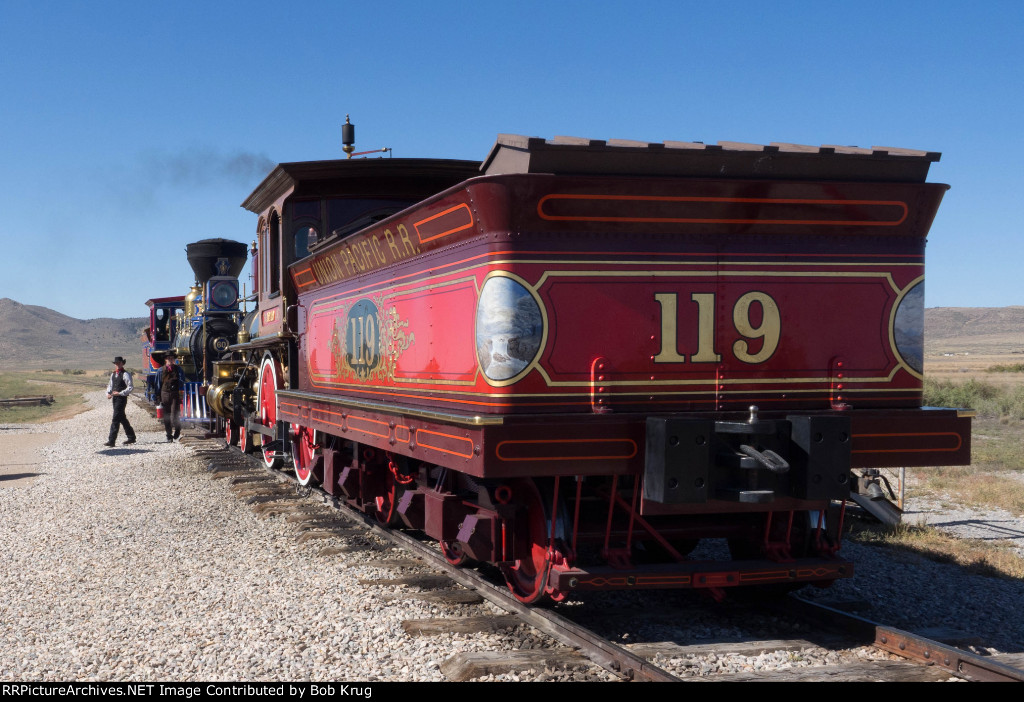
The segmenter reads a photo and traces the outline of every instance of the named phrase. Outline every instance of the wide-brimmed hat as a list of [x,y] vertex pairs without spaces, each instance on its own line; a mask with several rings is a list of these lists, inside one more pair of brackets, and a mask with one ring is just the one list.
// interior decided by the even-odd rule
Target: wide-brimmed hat
[[116,356],[113,361],[114,364],[126,364],[126,360],[122,357],[120,356]]
[[164,353],[164,358],[176,358],[179,356],[178,355],[174,349],[170,349]]

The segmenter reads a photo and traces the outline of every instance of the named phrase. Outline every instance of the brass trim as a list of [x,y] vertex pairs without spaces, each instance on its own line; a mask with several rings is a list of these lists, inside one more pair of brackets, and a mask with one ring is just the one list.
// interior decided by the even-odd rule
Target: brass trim
[[[628,387],[632,386],[649,387],[653,386],[674,387],[681,387],[697,385],[736,385],[809,384],[820,383],[826,386],[831,380],[828,375],[797,377],[750,377],[716,378],[712,375],[707,375],[703,378],[654,381],[640,380],[607,380],[603,384],[610,387]],[[887,376],[855,377],[844,378],[845,383],[890,383],[902,366],[897,362]],[[547,387],[588,387],[591,383],[587,381],[553,381],[543,367],[538,365],[537,370],[544,380]],[[786,392],[800,392],[798,390]]]
[[358,400],[347,398],[336,398],[307,392],[279,390],[277,394],[278,398],[312,401],[318,402],[333,406],[339,406],[415,417],[471,426],[502,425],[505,419],[501,416],[494,416],[468,415],[417,408],[389,403]]
[[[439,284],[433,283],[418,284],[414,281],[406,284],[418,286],[402,289],[381,287],[370,292],[365,292],[373,286],[355,289],[362,292],[357,294],[339,293],[319,298],[311,302],[306,326],[317,314],[334,315],[338,309],[344,309],[351,300],[370,299],[369,295],[378,294],[384,299],[390,302],[395,298],[440,289],[461,283],[470,283],[478,300],[481,288],[475,275],[468,275]],[[475,387],[480,374],[479,361],[471,380],[434,379],[405,377],[396,375],[393,379],[395,383],[409,384],[413,386],[418,384]],[[310,380],[315,386],[323,388],[337,387],[345,383],[339,379],[331,382],[337,375],[332,367],[326,370],[318,368],[314,371],[309,359],[313,347],[307,344],[305,358],[310,370]],[[357,387],[392,387],[382,386],[360,385]]]
[[[355,385],[350,382],[346,383],[340,380],[331,382],[331,379],[337,377],[332,373],[328,373],[319,370],[309,373],[310,381],[315,387],[332,388],[339,387],[347,384],[353,387],[398,388],[407,383],[413,387],[417,384],[475,387],[477,383],[476,374],[472,380],[464,380],[413,378],[396,375],[394,379],[395,386],[379,385]],[[479,365],[476,372],[479,373]]]
[[923,367],[924,357],[924,331],[922,325],[922,371],[918,372],[907,363],[900,352],[895,337],[895,321],[900,306],[904,298],[915,286],[924,282],[926,276],[922,275],[914,279],[902,289],[897,291],[897,296],[893,302],[890,311],[890,317],[888,325],[888,338],[891,350],[901,367],[913,377],[919,380],[924,381]]
[[[873,280],[889,288],[898,297],[902,289],[897,286],[891,271],[881,270],[859,271],[829,271],[828,267],[841,265],[880,268],[896,265],[923,267],[923,263],[899,263],[883,260],[876,262],[774,262],[760,261],[723,263],[736,266],[781,265],[820,266],[826,270],[796,271],[718,270],[714,268],[698,270],[545,270],[535,284],[529,284],[517,274],[503,270],[490,270],[484,278],[502,274],[521,280],[536,298],[543,285],[552,279],[582,277],[611,278],[689,278],[742,277],[843,278]],[[441,283],[426,282],[431,275],[410,275],[414,279],[400,284],[412,287],[388,295],[388,300],[399,294],[407,295],[472,280],[478,296],[482,287],[477,284],[475,275],[462,275],[468,272],[502,265],[568,263],[560,260],[495,258],[439,274],[449,264],[438,267],[435,275],[458,275],[463,277]],[[473,381],[437,380],[395,377],[395,386],[371,385],[354,386],[362,389],[388,391],[412,389],[418,384],[474,387],[480,375],[478,358],[477,373]],[[370,295],[375,291],[387,291],[394,281],[386,280],[367,284],[346,292],[340,292],[320,298],[310,305],[311,315],[314,307]],[[547,306],[540,305],[545,322],[544,340],[541,350],[528,369],[537,371],[547,387],[589,387],[590,381],[553,381],[540,361],[548,341]],[[730,378],[716,381],[723,384],[829,383],[830,376],[810,377]],[[618,387],[641,386],[683,387],[716,383],[715,378],[697,378],[666,381],[607,381],[605,385]],[[602,265],[661,265],[716,266],[714,261],[689,262],[669,261],[596,261],[573,261],[573,265],[595,264]],[[916,376],[893,349],[896,362],[887,375],[846,379],[846,383],[890,383],[900,370],[907,370]],[[548,397],[546,393],[519,394],[505,393],[480,393],[471,391],[432,389],[430,392],[500,398],[531,397]],[[344,382],[325,382],[319,374],[312,375],[318,387],[331,388],[344,387]],[[507,387],[512,383],[497,384],[488,380],[491,387]],[[890,391],[913,391],[906,388],[897,388]],[[514,381],[526,376],[525,370]]]
[[[641,395],[665,396],[700,395],[714,391],[715,377],[702,380],[658,381],[609,381],[605,384],[626,388],[631,385],[646,387],[681,387],[708,386],[691,391],[683,390],[655,391],[642,389],[607,394],[611,397]],[[820,387],[787,389],[786,394],[828,392],[829,377],[823,376],[813,378],[749,379],[718,379],[718,384],[737,385],[742,384],[759,385],[776,384],[781,386],[795,383],[820,385]],[[428,391],[433,394],[470,396],[476,398],[508,399],[513,398],[532,398],[584,397],[587,393],[514,393],[480,392],[433,388]],[[325,384],[316,386],[335,391],[347,389],[366,392],[386,392],[390,394],[402,392],[414,392],[419,389],[400,386],[366,385],[339,382],[329,385]],[[910,392],[920,392],[912,388],[882,386],[884,387],[850,388],[845,392],[857,393],[885,392],[889,393]],[[738,390],[721,390],[719,394],[732,394],[741,395],[762,392],[776,393],[778,388],[749,388]],[[845,379],[849,382],[874,383],[889,383],[901,367],[897,365],[889,377]],[[552,382],[548,387],[588,387],[591,383],[566,381],[557,383]]]
[[243,351],[247,350],[267,347],[280,344],[283,341],[289,341],[294,339],[295,335],[289,332],[279,332],[275,334],[253,338],[248,342],[229,346],[227,350],[232,351]]
[[[483,282],[477,287],[477,301],[474,317],[474,331],[473,336],[474,348],[477,364],[477,371],[473,381],[482,376],[487,384],[493,387],[508,387],[520,381],[535,369],[540,369],[540,359],[547,346],[550,327],[547,306],[535,288],[519,275],[509,271],[501,270],[491,270],[485,276]],[[484,371],[480,362],[478,342],[479,336],[478,324],[479,320],[480,299],[484,288],[489,280],[498,277],[507,278],[517,283],[526,290],[533,299],[540,313],[542,322],[542,331],[540,345],[528,365],[513,377],[502,380],[493,379]]]
[[963,409],[957,408],[956,410],[958,418],[974,418],[978,416],[976,410],[967,409]]
[[[857,266],[875,268],[914,266],[924,269],[924,262],[897,262],[885,259],[871,262],[813,261],[727,261],[625,260],[603,259],[569,261],[556,259],[532,258],[512,258],[503,252],[503,258],[489,258],[483,256],[481,262],[446,271],[446,269],[461,265],[464,261],[442,264],[426,274],[414,273],[400,277],[412,279],[402,283],[396,283],[396,278],[367,282],[346,293],[336,293],[323,299],[348,295],[355,295],[357,291],[389,290],[398,285],[419,285],[414,291],[434,288],[437,284],[429,283],[424,285],[418,281],[426,281],[437,276],[458,275],[484,267],[508,265],[543,265],[550,264],[640,266],[685,266],[690,267],[739,266],[781,266],[785,265],[817,267]],[[792,274],[796,277],[818,276],[825,277],[889,277],[889,282],[895,292],[899,291],[889,272],[878,270],[858,273],[832,271],[830,276],[828,271],[782,272],[760,271],[768,276],[783,276]],[[624,271],[624,275],[648,275],[699,274],[712,275],[723,273],[728,276],[747,275],[748,271],[717,271],[713,268],[708,270],[690,271]],[[544,281],[543,276],[532,288],[537,290]],[[572,271],[574,275],[587,274],[589,271]],[[616,272],[602,271],[614,275]]]
[[895,292],[899,291],[889,271],[787,271],[723,270],[710,269],[694,271],[663,271],[629,270],[622,271],[608,270],[565,270],[545,271],[534,287],[539,290],[550,278],[581,277],[593,277],[597,278],[614,277],[648,277],[657,278],[678,276],[683,277],[709,278],[724,277],[739,277],[743,276],[768,278],[781,277],[806,278],[861,278],[870,279],[874,278],[886,280]]

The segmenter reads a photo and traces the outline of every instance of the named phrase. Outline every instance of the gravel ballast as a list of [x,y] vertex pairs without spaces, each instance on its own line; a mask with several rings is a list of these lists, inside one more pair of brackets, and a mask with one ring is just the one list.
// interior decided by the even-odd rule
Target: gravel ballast
[[[0,426],[0,434],[49,433],[60,439],[41,448],[37,479],[0,485],[0,522],[5,546],[0,565],[0,680],[37,681],[279,681],[441,681],[441,664],[458,653],[550,647],[552,640],[524,625],[489,634],[407,635],[402,620],[499,614],[492,605],[440,605],[398,596],[410,590],[400,586],[361,584],[361,580],[387,579],[420,572],[379,563],[404,555],[373,536],[357,535],[298,543],[295,527],[280,517],[261,519],[220,480],[211,480],[202,463],[185,445],[164,442],[163,429],[141,407],[129,402],[128,415],[140,438],[134,446],[104,447],[111,407],[101,391],[86,396],[93,409],[74,418],[44,425]],[[934,626],[965,626],[1001,651],[1018,652],[1024,639],[1024,582],[968,575],[956,567],[849,543],[842,554],[856,562],[857,576],[817,595],[868,600],[869,616],[911,629]],[[705,675],[724,670],[772,670],[794,665],[793,655],[766,653],[761,656],[679,660],[676,674]],[[612,680],[613,675],[589,665],[570,670],[491,675],[485,679]],[[836,663],[837,655],[821,649],[801,655],[799,665]],[[662,636],[686,644],[694,635],[683,626]],[[362,547],[328,556],[319,555],[324,547]],[[714,615],[701,617],[714,638]]]
[[[61,439],[42,449],[41,476],[13,487],[0,484],[0,520],[5,548],[0,564],[0,680],[64,681],[241,680],[249,681],[302,680],[420,681],[443,680],[440,664],[460,651],[549,647],[552,641],[523,625],[495,634],[408,636],[400,626],[404,619],[481,615],[494,611],[490,605],[437,605],[396,597],[401,587],[359,584],[359,580],[393,578],[413,571],[374,566],[374,560],[401,556],[370,535],[297,544],[295,529],[280,518],[260,519],[219,480],[212,480],[186,446],[165,442],[162,427],[138,406],[129,402],[128,417],[138,433],[138,444],[105,448],[111,410],[101,391],[86,395],[94,409],[71,419],[45,425],[1,426],[0,432],[57,433]],[[554,679],[611,679],[603,670],[588,667],[558,675]],[[318,557],[320,549],[353,545],[377,548]]]

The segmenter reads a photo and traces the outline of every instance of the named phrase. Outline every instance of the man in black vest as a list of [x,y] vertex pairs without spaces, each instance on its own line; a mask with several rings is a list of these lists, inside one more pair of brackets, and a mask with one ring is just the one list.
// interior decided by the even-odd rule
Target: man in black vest
[[108,399],[112,399],[113,407],[113,418],[107,441],[104,446],[114,447],[120,427],[123,425],[127,439],[123,444],[128,445],[136,443],[136,435],[126,416],[126,408],[128,397],[133,390],[132,374],[124,369],[125,359],[120,356],[114,358],[115,370],[110,377],[106,391]]
[[[160,400],[165,430],[168,442],[178,439],[181,433],[180,410],[180,399],[185,383],[184,373],[181,367],[175,364],[177,356],[175,350],[170,350],[165,353],[164,365],[156,375],[156,393]],[[172,437],[172,425],[174,433]]]

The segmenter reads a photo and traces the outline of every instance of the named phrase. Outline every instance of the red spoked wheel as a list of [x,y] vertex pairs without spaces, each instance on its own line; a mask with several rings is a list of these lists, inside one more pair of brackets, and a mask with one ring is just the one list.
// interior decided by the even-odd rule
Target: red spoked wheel
[[[277,390],[283,387],[280,366],[275,358],[269,352],[264,358],[261,368],[258,392],[257,403],[260,424],[271,429],[275,428],[277,423]],[[265,465],[269,468],[276,470],[282,466],[283,462],[280,452],[263,450],[261,451]],[[272,440],[265,435],[261,435],[261,446]]]
[[240,439],[238,426],[234,423],[232,419],[225,419],[225,438],[227,446],[238,446]]
[[322,482],[323,477],[318,468],[317,461],[321,453],[320,438],[318,431],[296,424],[292,424],[292,455],[296,477],[299,484],[304,486]]
[[243,454],[250,454],[254,452],[255,448],[253,442],[252,432],[247,429],[243,426],[238,426],[238,432],[239,438],[238,447]]
[[374,500],[373,516],[381,526],[390,526],[395,521],[396,515],[395,511],[397,487],[396,481],[386,465],[377,469],[372,482],[374,486],[373,492]]
[[551,556],[549,552],[550,524],[548,516],[550,509],[534,482],[528,479],[518,479],[506,484],[509,491],[504,494],[508,503],[519,506],[514,525],[512,563],[502,565],[501,569],[512,594],[521,601],[527,604],[537,603],[546,595],[557,602],[564,598],[566,594],[547,588],[547,581],[551,566]]
[[382,455],[372,448],[364,448],[362,456],[364,461],[363,486],[363,495],[370,498],[373,502],[368,510],[382,526],[393,526],[398,520],[396,509],[402,485],[410,484],[415,480],[403,473],[391,455],[386,453]]

